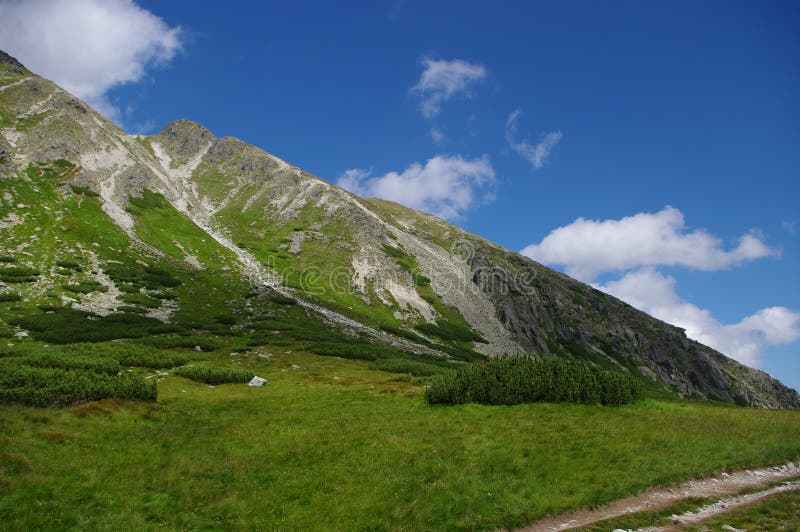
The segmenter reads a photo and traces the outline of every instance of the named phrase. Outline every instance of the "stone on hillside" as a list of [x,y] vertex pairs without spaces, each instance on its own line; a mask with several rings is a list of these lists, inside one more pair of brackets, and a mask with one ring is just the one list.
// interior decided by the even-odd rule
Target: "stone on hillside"
[[267,383],[267,380],[263,378],[256,376],[254,376],[248,384],[248,387],[258,387],[262,386]]
[[17,338],[25,338],[29,337],[29,333],[26,331],[19,331],[21,332],[17,332],[14,336]]

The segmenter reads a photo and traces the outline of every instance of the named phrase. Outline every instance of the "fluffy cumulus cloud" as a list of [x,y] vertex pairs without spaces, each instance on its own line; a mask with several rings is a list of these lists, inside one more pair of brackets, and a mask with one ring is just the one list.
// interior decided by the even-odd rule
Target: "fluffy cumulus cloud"
[[416,95],[420,100],[420,110],[425,118],[433,118],[439,114],[443,103],[459,94],[469,96],[469,90],[472,85],[486,77],[486,68],[482,65],[460,60],[437,60],[429,58],[422,59],[423,71],[418,83],[410,89],[411,94]]
[[506,124],[506,139],[509,145],[514,151],[527,160],[535,171],[542,168],[554,147],[562,140],[562,132],[551,132],[543,134],[537,144],[532,144],[525,140],[516,141],[518,126],[518,121],[522,113],[522,109],[517,109],[508,116]]
[[623,271],[642,266],[684,266],[694,269],[708,271],[723,269],[751,260],[777,255],[780,251],[765,244],[756,232],[749,232],[740,237],[737,246],[727,250],[720,239],[704,230],[688,230],[681,210],[668,206],[656,213],[642,213],[616,220],[588,220],[580,218],[568,225],[555,229],[538,244],[532,244],[524,248],[521,253],[533,259],[544,263],[564,266],[569,275],[585,281],[593,279],[601,273]]
[[170,27],[161,19],[138,6],[131,0],[0,0],[0,48],[15,56],[31,70],[54,81],[110,118],[119,121],[121,112],[108,101],[108,90],[118,85],[141,80],[149,67],[163,64],[171,60],[181,48],[181,30],[177,27]]
[[338,180],[338,185],[356,194],[367,197],[376,197],[397,202],[412,208],[426,211],[446,219],[458,219],[469,209],[481,203],[493,199],[493,191],[496,178],[494,170],[487,156],[471,159],[466,159],[460,156],[439,155],[428,160],[424,165],[417,163],[412,164],[402,172],[391,172],[378,176],[373,176],[371,171],[351,169],[343,173]]
[[651,268],[646,267],[629,272],[619,279],[596,287],[664,321],[685,329],[688,336],[750,366],[757,367],[762,363],[760,357],[766,346],[792,343],[800,339],[800,313],[781,306],[764,308],[734,324],[721,324],[709,311],[682,299],[676,292],[676,280]]

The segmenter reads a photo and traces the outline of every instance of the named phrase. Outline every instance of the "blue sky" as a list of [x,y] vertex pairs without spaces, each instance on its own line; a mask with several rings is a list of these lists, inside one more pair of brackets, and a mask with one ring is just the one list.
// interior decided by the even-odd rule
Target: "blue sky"
[[[169,2],[114,0],[0,0],[0,11],[20,22],[0,29],[0,47],[79,94],[131,132],[154,132],[173,119],[191,118],[217,134],[237,136],[326,179],[365,194],[378,194],[449,217],[469,230],[600,287],[661,318],[685,327],[690,334],[800,389],[800,60],[800,3],[761,1],[567,2],[460,2],[378,1],[317,3]],[[51,21],[55,29],[91,19],[98,24],[62,37],[54,29],[45,44],[27,28]],[[84,54],[59,53],[58,38],[83,46]]]

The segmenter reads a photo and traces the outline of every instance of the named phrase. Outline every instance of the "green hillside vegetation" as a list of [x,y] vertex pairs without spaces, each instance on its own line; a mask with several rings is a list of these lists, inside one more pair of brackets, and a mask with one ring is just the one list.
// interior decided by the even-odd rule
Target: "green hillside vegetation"
[[269,346],[270,359],[258,356],[263,350],[231,356],[227,349],[202,354],[205,365],[242,370],[266,378],[269,384],[257,389],[234,383],[212,387],[171,373],[158,382],[158,403],[100,400],[58,410],[0,405],[0,517],[9,529],[62,528],[146,528],[419,529],[493,529],[523,525],[541,517],[583,506],[595,506],[636,492],[654,484],[671,483],[719,470],[777,463],[800,458],[800,412],[759,410],[701,402],[648,400],[624,407],[541,403],[501,406],[482,405],[430,406],[423,401],[425,381],[398,379],[396,374],[369,369],[370,362],[310,354],[293,346]]
[[429,404],[462,404],[471,402],[494,405],[510,405],[534,402],[570,402],[590,404],[619,405],[630,404],[645,398],[645,388],[639,379],[621,372],[606,370],[590,363],[573,359],[547,359],[522,356],[498,357],[477,363],[453,373],[437,376],[426,390],[425,397]]

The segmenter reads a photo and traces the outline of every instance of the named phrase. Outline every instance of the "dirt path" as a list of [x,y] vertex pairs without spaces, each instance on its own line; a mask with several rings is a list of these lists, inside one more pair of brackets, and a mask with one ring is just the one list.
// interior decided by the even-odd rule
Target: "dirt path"
[[729,512],[738,508],[758,502],[768,497],[781,493],[792,491],[800,491],[800,481],[793,481],[758,492],[723,499],[692,512],[688,512],[673,517],[673,524],[665,527],[648,527],[637,532],[665,532],[681,530],[684,525],[695,525],[700,524],[715,516]]
[[[720,497],[767,484],[800,476],[800,462],[794,463],[790,462],[785,465],[755,470],[745,470],[729,474],[724,472],[707,478],[691,480],[673,487],[655,487],[633,496],[613,502],[605,506],[593,510],[585,509],[577,510],[558,516],[547,518],[517,530],[521,532],[546,532],[568,530],[628,514],[661,509],[687,498],[697,498]],[[701,519],[707,519],[712,515],[704,515]],[[735,499],[743,499],[748,496],[742,496]],[[756,500],[749,500],[744,505]],[[760,492],[752,496],[765,493]]]

